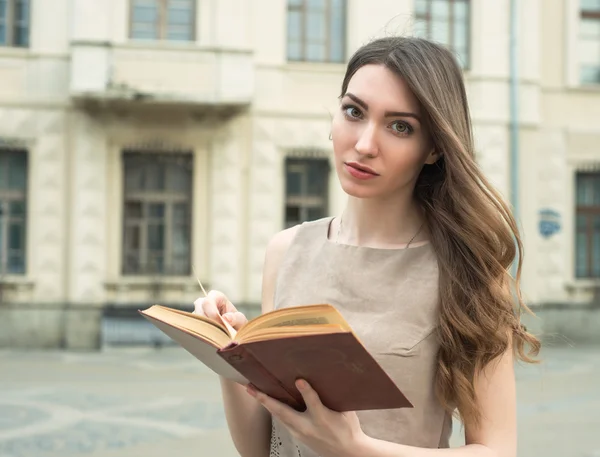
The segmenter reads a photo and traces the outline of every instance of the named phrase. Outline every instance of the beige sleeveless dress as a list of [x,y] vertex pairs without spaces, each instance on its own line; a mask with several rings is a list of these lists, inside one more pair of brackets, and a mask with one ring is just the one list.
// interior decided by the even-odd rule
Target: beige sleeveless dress
[[[328,303],[336,307],[352,327],[365,346],[413,404],[414,408],[357,412],[363,431],[370,437],[418,447],[437,448],[449,447],[452,421],[434,395],[434,382],[438,345],[436,329],[438,316],[438,268],[436,256],[431,244],[422,244],[406,249],[379,249],[338,244],[327,238],[332,217],[301,224],[285,256],[278,274],[275,295],[275,308],[322,303]],[[274,418],[272,431],[270,457],[316,457],[315,453],[300,443],[295,442],[285,427]]]

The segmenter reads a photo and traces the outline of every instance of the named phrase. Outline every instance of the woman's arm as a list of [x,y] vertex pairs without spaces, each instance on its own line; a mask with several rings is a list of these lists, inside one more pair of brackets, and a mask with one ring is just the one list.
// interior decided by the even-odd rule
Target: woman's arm
[[[271,416],[268,411],[246,393],[246,387],[221,377],[221,385],[226,418],[229,430],[236,449],[242,457],[266,457],[269,453],[271,430]],[[262,314],[274,309],[274,299],[275,285],[278,271],[286,251],[295,233],[295,227],[281,232],[274,236],[266,250],[263,272],[262,297]]]
[[475,380],[475,389],[479,406],[481,410],[481,420],[478,426],[467,426],[465,439],[466,445],[458,448],[450,449],[426,449],[400,445],[363,436],[357,456],[388,457],[515,457],[517,444],[516,431],[516,392],[512,348],[509,348],[501,357],[489,364]]

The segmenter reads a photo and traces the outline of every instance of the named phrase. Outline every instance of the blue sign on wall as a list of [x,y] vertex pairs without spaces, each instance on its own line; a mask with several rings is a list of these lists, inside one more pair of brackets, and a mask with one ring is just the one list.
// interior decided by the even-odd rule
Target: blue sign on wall
[[555,234],[559,232],[561,228],[560,219],[560,214],[556,211],[549,208],[544,208],[539,211],[539,232],[544,238],[548,238]]

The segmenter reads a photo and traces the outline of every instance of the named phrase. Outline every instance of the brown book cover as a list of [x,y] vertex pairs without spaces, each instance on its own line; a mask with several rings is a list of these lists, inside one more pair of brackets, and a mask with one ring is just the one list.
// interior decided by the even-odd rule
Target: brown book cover
[[158,306],[140,312],[146,318],[216,373],[244,385],[251,383],[260,390],[300,411],[305,408],[302,397],[294,385],[299,377],[309,382],[318,393],[324,405],[335,411],[353,411],[412,407],[410,402],[361,343],[337,310],[329,305],[310,305],[301,307],[287,308],[264,314],[251,321],[237,333],[222,324],[194,314]]

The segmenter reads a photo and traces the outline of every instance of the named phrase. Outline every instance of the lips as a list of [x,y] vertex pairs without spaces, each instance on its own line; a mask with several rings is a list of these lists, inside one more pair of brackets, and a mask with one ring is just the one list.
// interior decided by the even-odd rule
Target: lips
[[367,166],[354,162],[347,162],[346,165],[359,171],[362,172],[371,174],[375,176],[379,176],[379,174],[377,173],[371,168]]
[[355,162],[348,163],[344,163],[345,169],[349,175],[353,178],[357,180],[364,181],[368,181],[376,179],[379,175],[372,169],[363,165],[361,165]]

